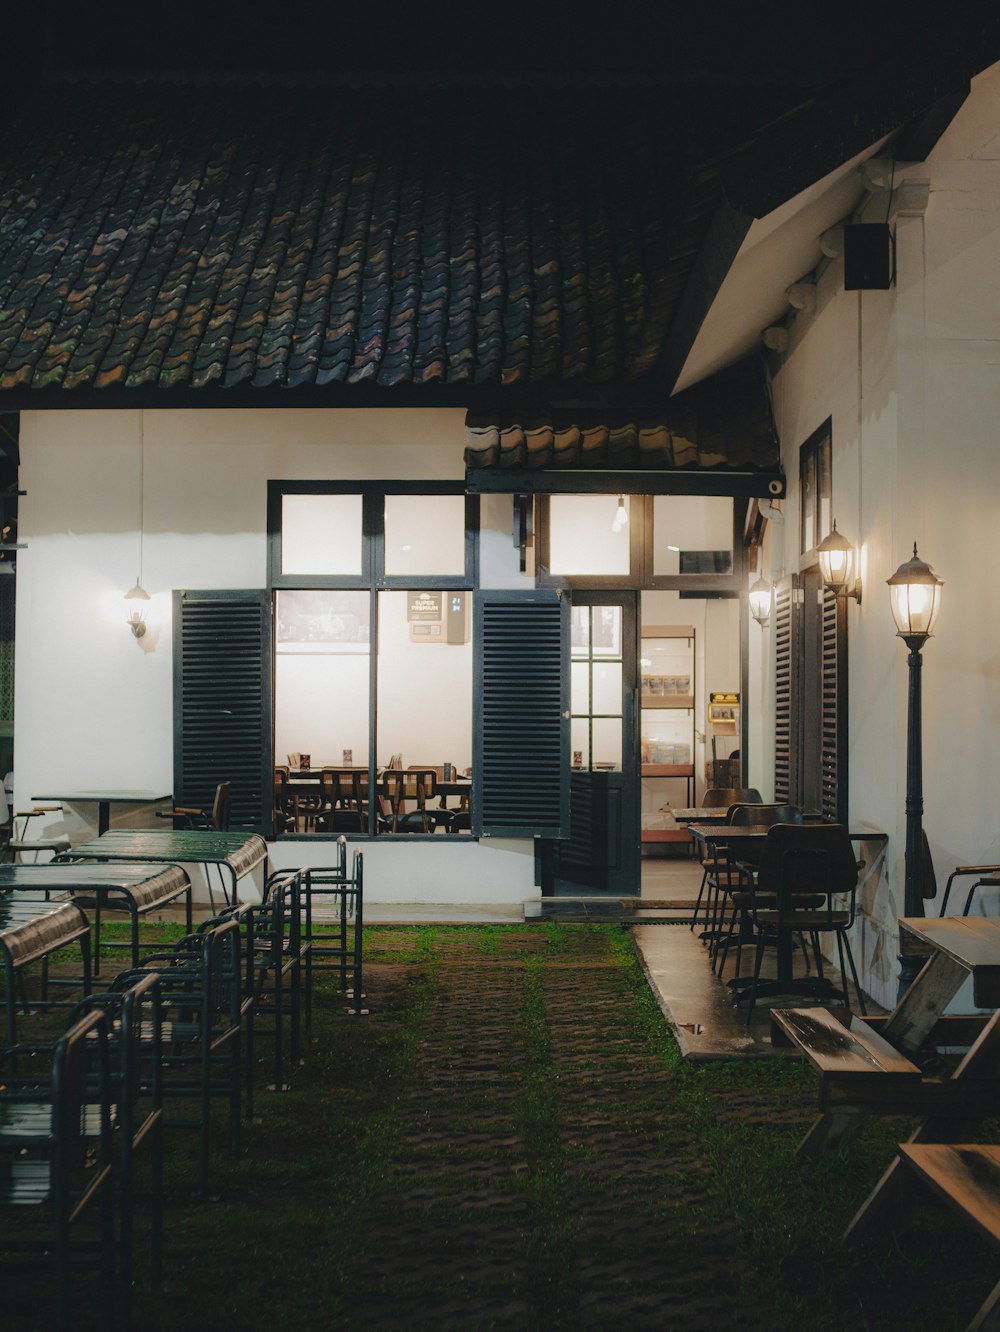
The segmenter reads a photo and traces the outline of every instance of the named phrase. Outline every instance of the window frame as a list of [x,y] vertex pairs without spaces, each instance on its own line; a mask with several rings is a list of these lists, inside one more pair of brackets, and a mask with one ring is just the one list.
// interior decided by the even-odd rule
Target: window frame
[[[799,447],[799,495],[798,500],[800,568],[804,569],[818,563],[817,547],[832,530],[832,417],[828,417]],[[813,544],[806,546],[806,495],[805,478],[806,470],[811,462],[815,479],[812,519],[813,527]],[[820,483],[821,475],[820,460],[825,453],[827,461],[826,476],[829,486],[828,494],[823,492]],[[822,508],[824,500],[829,501],[830,517],[828,526],[823,531]]]
[[[479,497],[466,494],[463,482],[419,481],[396,482],[366,481],[272,481],[268,481],[268,588],[317,589],[411,589],[474,590],[479,581]],[[361,494],[362,498],[362,550],[361,573],[357,575],[306,574],[284,574],[281,568],[281,527],[282,499],[286,494],[321,495]],[[465,567],[463,573],[448,575],[385,575],[384,499],[389,495],[463,496],[465,501]]]
[[690,574],[653,574],[653,494],[630,494],[630,572],[625,575],[554,575],[549,571],[551,526],[548,494],[536,494],[535,526],[537,547],[536,586],[588,590],[676,590],[696,596],[709,594],[739,596],[745,586],[747,557],[743,538],[748,500],[740,496],[725,496],[732,500],[732,570],[729,574],[712,573]]
[[[315,589],[324,590],[357,589],[369,593],[369,790],[375,790],[377,782],[379,615],[378,594],[383,591],[438,590],[444,592],[463,590],[473,597],[479,585],[479,495],[468,495],[462,481],[269,480],[267,496],[267,593],[273,613],[276,593],[281,590]],[[362,494],[362,571],[361,575],[285,574],[281,572],[281,533],[282,499],[285,494]],[[465,502],[465,569],[462,575],[386,575],[384,567],[384,500],[387,495],[461,495]],[[467,843],[470,837],[442,837],[434,833],[377,833],[374,801],[369,802],[368,832],[347,834],[348,841],[433,841],[437,844]],[[277,695],[273,687],[276,653],[272,625],[270,651],[272,690],[270,711],[271,769],[274,763],[274,710]],[[341,833],[280,833],[277,840],[318,842],[337,840]],[[475,749],[475,685],[473,681],[472,740]]]

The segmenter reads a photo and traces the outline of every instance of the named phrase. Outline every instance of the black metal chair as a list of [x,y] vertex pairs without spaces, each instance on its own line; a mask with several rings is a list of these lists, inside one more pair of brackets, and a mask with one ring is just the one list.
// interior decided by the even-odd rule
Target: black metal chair
[[[347,840],[342,836],[338,838],[336,862],[332,865],[304,867],[300,872],[299,902],[302,927],[300,946],[303,960],[303,992],[305,999],[305,1023],[307,1031],[311,1024],[313,971],[335,970],[338,974],[340,991],[353,1002],[348,1010],[356,1016],[368,1015],[363,1006],[363,853],[359,850],[354,853],[351,872],[347,873]],[[333,915],[321,914],[316,909],[328,903],[333,906]],[[266,901],[270,886],[270,879],[264,893]]]
[[[850,1009],[845,955],[862,1015],[867,1012],[847,934],[854,922],[859,866],[846,828],[838,824],[776,824],[769,829],[756,868],[756,875],[745,876],[755,940],[754,975],[740,997],[748,998],[748,1025],[758,996],[802,994],[827,1000],[840,999]],[[816,976],[792,976],[792,937],[798,933],[812,940],[817,969]],[[820,938],[823,933],[836,933],[842,985],[837,988],[824,974]],[[778,949],[778,973],[775,980],[759,981],[764,947],[771,945]]]
[[[730,809],[733,805],[750,803],[759,804],[763,801],[759,792],[753,788],[734,788],[708,787],[703,795],[701,809]],[[720,853],[716,856],[706,858],[701,861],[703,873],[689,928],[693,931],[697,925],[699,910],[704,897],[706,905],[704,926],[708,928],[711,913],[710,906],[711,891],[708,882],[710,872],[719,867],[720,862],[725,859],[725,853]]]
[[198,1178],[201,1197],[207,1195],[212,1097],[223,1097],[229,1104],[229,1148],[234,1158],[239,1156],[242,1078],[240,926],[238,920],[224,920],[201,933],[185,936],[171,951],[145,956],[140,967],[116,977],[111,992],[124,992],[151,972],[159,973],[163,1010],[163,1101],[197,1100],[198,1116],[194,1119],[168,1117],[166,1126],[194,1128],[200,1135]]
[[[149,1193],[151,1237],[151,1272],[153,1283],[159,1286],[162,1276],[162,1234],[164,1114],[162,1100],[162,1010],[159,975],[151,971],[123,992],[88,995],[77,1007],[70,1024],[91,1011],[103,1012],[108,1019],[113,1133],[116,1149],[119,1213],[118,1247],[122,1306],[118,1312],[124,1326],[130,1326],[130,1300],[133,1272],[135,1202],[138,1196],[136,1185],[136,1152],[149,1148],[151,1183]],[[100,1103],[100,1077],[94,1042],[90,1042],[91,1066],[87,1087],[91,1117]]]
[[[56,1327],[68,1330],[74,1322],[70,1264],[75,1260],[100,1263],[105,1327],[115,1325],[114,1169],[113,1164],[110,1063],[107,1016],[93,1011],[80,1019],[53,1045],[38,1047],[22,1045],[6,1051],[0,1062],[0,1225],[14,1230],[0,1239],[0,1264],[21,1275],[28,1256],[55,1267]],[[99,1231],[96,1240],[74,1241],[75,1227],[95,1203],[100,1208]],[[35,1064],[30,1073],[12,1071],[14,1058],[22,1071],[27,1063]],[[5,1319],[13,1316],[5,1301]]]

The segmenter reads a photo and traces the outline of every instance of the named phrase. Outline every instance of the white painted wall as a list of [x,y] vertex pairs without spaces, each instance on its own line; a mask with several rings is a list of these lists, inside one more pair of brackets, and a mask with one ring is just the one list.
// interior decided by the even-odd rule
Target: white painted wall
[[[28,807],[34,795],[81,785],[172,789],[171,588],[260,588],[266,585],[266,484],[269,479],[463,479],[465,435],[463,411],[197,410],[193,411],[27,412],[22,415],[20,537],[28,545],[18,559],[15,807]],[[536,896],[531,842],[469,842],[460,847],[391,843],[366,847],[368,892],[371,900],[519,902]],[[482,582],[492,587],[522,584],[512,540],[510,497],[494,497],[483,503]],[[470,685],[456,691],[450,670],[440,675],[454,716],[461,720],[434,753],[433,741],[407,732],[419,759],[469,763]],[[126,628],[123,595],[139,571],[140,453],[144,460],[143,583],[152,594],[146,638],[136,642]],[[96,810],[81,805],[49,823],[81,840],[95,830]],[[440,712],[446,701],[422,697],[406,709],[401,691],[399,725],[429,729],[428,708]],[[276,852],[275,863],[320,863],[329,849],[297,842]],[[145,814],[115,807],[114,823],[141,821]],[[468,648],[436,650],[467,655]]]
[[[998,65],[974,80],[971,96],[927,162],[897,173],[895,201],[897,284],[888,292],[844,292],[841,262],[833,261],[820,276],[816,313],[797,315],[788,352],[775,379],[775,408],[789,488],[783,562],[787,571],[798,567],[798,447],[830,415],[833,423],[833,511],[841,531],[861,546],[862,605],[848,604],[850,822],[882,829],[892,836],[883,879],[865,888],[862,948],[868,989],[885,1003],[895,994],[896,918],[902,897],[903,870],[907,667],[905,647],[896,639],[884,580],[911,554],[913,542],[947,583],[937,633],[923,651],[925,820],[940,887],[955,864],[1000,861],[1000,825],[996,817],[996,757],[1000,740],[1000,585],[989,576],[1000,495],[996,448],[1000,401],[1000,69]],[[887,214],[885,195],[869,202],[866,220],[881,220]],[[763,730],[754,734],[759,766],[771,763]],[[921,210],[920,181],[930,182],[926,212]]]

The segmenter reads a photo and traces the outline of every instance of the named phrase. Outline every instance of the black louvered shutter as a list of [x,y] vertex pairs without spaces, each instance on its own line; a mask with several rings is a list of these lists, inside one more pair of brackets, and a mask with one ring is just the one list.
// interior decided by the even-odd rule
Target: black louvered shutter
[[822,602],[821,661],[820,810],[826,817],[846,823],[847,803],[846,724],[847,720],[846,619],[846,598],[837,598],[833,592],[825,589]]
[[797,803],[799,794],[800,749],[800,715],[798,704],[800,665],[800,591],[794,578],[781,580],[775,587],[774,607],[775,621],[775,800],[780,803]]
[[473,777],[474,833],[482,836],[565,838],[569,829],[569,650],[569,602],[566,596],[545,588],[522,592],[477,592],[475,602],[475,731]]
[[211,810],[216,787],[222,781],[231,781],[231,827],[270,832],[272,797],[271,752],[270,615],[268,594],[263,590],[231,591],[191,591],[174,593],[174,799],[178,804]]

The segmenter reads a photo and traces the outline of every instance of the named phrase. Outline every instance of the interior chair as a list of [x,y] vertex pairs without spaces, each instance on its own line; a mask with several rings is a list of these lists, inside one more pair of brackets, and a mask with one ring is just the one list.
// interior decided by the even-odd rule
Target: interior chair
[[[736,788],[708,787],[702,799],[701,809],[728,809],[732,806],[741,803],[761,803],[761,795],[755,788]],[[704,926],[708,929],[710,914],[710,892],[708,881],[710,872],[727,858],[721,849],[716,857],[707,857],[701,861],[703,873],[690,924],[691,931],[695,929],[703,899],[705,903],[705,915]]]
[[[432,768],[416,770],[387,770],[383,773],[382,782],[386,805],[384,816],[386,831],[397,833],[434,833],[438,824],[438,816],[443,811],[436,811],[428,806],[434,796],[436,787],[436,771]],[[407,810],[406,801],[415,801],[415,808]]]
[[288,768],[281,765],[274,766],[273,823],[275,834],[294,832],[298,829],[295,804],[295,797],[288,792]]
[[[755,941],[754,974],[745,991],[748,1001],[747,1022],[748,1026],[758,997],[763,994],[803,994],[828,1000],[839,999],[850,1009],[845,955],[862,1016],[867,1012],[847,934],[854,922],[859,868],[847,829],[840,824],[775,824],[769,829],[756,866],[756,875],[747,879]],[[791,974],[791,943],[797,932],[811,939],[818,974],[794,978]],[[836,933],[842,985],[838,990],[824,975],[820,941],[824,933]],[[764,948],[775,944],[779,950],[779,976],[773,981],[759,981]]]
[[321,794],[319,811],[316,816],[316,826],[318,830],[333,833],[366,833],[368,828],[368,810],[369,773],[363,770],[325,767],[321,771]]
[[62,805],[52,805],[36,806],[29,810],[15,813],[11,823],[11,835],[3,849],[3,859],[8,863],[27,863],[24,858],[29,855],[33,858],[30,863],[38,863],[40,853],[49,853],[48,858],[54,858],[70,850],[71,844],[69,838],[64,835],[48,838],[29,839],[27,835],[30,821],[35,818],[62,812]]
[[[114,1184],[108,1020],[102,1012],[89,1012],[51,1046],[16,1046],[0,1055],[0,1224],[0,1264],[16,1274],[5,1282],[4,1311],[8,1326],[25,1325],[10,1306],[28,1258],[55,1267],[56,1325],[61,1331],[77,1324],[71,1285],[71,1261],[99,1262],[102,1272],[103,1327],[125,1326],[116,1320],[115,1302]],[[95,1204],[99,1207],[99,1233],[92,1241],[74,1241],[78,1223]],[[37,1308],[31,1310],[32,1320],[43,1318],[46,1326],[52,1325]],[[15,1071],[30,1066],[30,1073]]]

